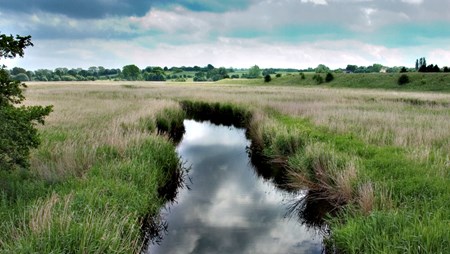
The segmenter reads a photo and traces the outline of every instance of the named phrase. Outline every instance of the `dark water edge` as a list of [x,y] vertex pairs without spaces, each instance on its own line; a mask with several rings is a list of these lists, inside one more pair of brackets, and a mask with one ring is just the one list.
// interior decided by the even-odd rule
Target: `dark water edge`
[[313,216],[313,222],[303,220],[306,214],[316,214],[307,198],[307,192],[293,192],[283,188],[281,170],[270,170],[267,164],[255,167],[249,162],[259,161],[255,153],[251,154],[250,141],[246,139],[244,129],[214,125],[208,122],[199,123],[188,119],[185,123],[186,133],[177,149],[183,160],[192,167],[189,176],[192,182],[187,182],[191,189],[185,188],[180,190],[175,202],[162,210],[160,216],[154,217],[151,222],[153,229],[147,234],[152,237],[144,253],[324,253],[324,248],[322,242],[323,224]]

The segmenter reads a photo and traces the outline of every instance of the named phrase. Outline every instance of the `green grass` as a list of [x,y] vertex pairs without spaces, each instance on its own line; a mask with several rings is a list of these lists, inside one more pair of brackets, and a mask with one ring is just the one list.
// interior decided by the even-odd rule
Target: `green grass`
[[[106,145],[96,148],[96,163],[81,177],[70,177],[64,181],[54,183],[37,178],[29,172],[0,172],[2,183],[0,205],[1,230],[0,253],[139,253],[143,243],[141,228],[143,222],[148,216],[157,214],[164,201],[159,195],[159,189],[163,188],[164,184],[170,181],[174,171],[182,170],[173,144],[163,137],[149,134],[144,142],[130,144],[122,154],[114,147]],[[56,134],[49,131],[48,135],[54,137],[54,142],[64,136],[57,130]]]
[[[388,90],[413,91],[450,92],[450,73],[406,73],[410,79],[410,83],[400,86],[397,82],[401,74],[397,73],[393,74],[383,73],[353,74],[333,73],[334,80],[328,83],[317,84],[317,83],[313,78],[315,74],[313,73],[305,73],[305,80],[298,74],[284,75],[278,78],[272,77],[272,81],[268,83],[264,83],[263,78],[250,80],[230,80],[218,81],[222,83],[227,83],[253,85],[272,85],[295,86],[311,86],[328,87],[351,88],[382,89]],[[325,79],[325,74],[319,74]]]
[[[369,216],[354,210],[353,206],[348,206],[338,218],[330,220],[332,231],[330,241],[339,249],[347,253],[450,253],[450,233],[448,229],[450,225],[450,193],[449,189],[450,181],[448,177],[444,178],[426,165],[415,162],[408,158],[406,152],[402,149],[390,146],[376,146],[367,144],[350,135],[338,135],[330,132],[326,129],[314,126],[304,119],[299,119],[277,114],[273,114],[276,120],[283,125],[301,132],[302,137],[312,144],[320,142],[328,145],[330,153],[335,154],[345,161],[352,157],[356,158],[359,163],[358,177],[360,182],[369,180],[375,187],[375,197],[378,201]],[[384,199],[382,194],[389,193],[389,199]],[[304,153],[301,146],[297,153]],[[275,141],[273,146],[279,146]],[[315,156],[323,156],[319,154]]]

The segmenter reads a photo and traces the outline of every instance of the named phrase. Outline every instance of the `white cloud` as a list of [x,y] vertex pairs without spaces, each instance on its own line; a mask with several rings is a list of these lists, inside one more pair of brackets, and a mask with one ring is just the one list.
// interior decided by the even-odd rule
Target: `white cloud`
[[402,0],[400,1],[405,3],[418,5],[422,4],[424,1],[422,0]]
[[311,3],[319,5],[326,5],[328,4],[326,0],[301,0],[302,3]]

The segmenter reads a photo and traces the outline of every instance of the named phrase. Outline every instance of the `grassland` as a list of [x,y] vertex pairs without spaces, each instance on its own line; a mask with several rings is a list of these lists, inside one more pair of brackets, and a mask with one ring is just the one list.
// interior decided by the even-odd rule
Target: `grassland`
[[[314,73],[304,73],[304,78],[298,73],[287,73],[278,78],[273,75],[270,85],[285,86],[326,87],[342,88],[377,89],[403,91],[412,91],[443,92],[447,93],[450,92],[450,73],[404,73],[410,78],[410,83],[403,85],[398,85],[398,80],[401,74],[397,73],[368,73],[364,74],[342,73],[333,73],[334,79],[332,82],[319,84],[313,79]],[[226,83],[256,85],[264,85],[263,78],[259,79],[251,79],[247,80],[243,79],[231,80],[224,80],[219,82]],[[325,80],[325,73],[319,75]]]
[[[163,202],[157,195],[157,188],[169,178],[168,170],[179,167],[173,145],[167,138],[156,135],[156,124],[170,125],[170,119],[160,118],[169,112],[178,119],[181,108],[177,101],[185,100],[232,104],[251,112],[252,119],[248,126],[255,142],[262,144],[266,155],[284,159],[291,169],[292,184],[326,191],[333,201],[346,206],[339,217],[329,219],[332,231],[329,241],[338,248],[350,253],[449,253],[450,200],[450,94],[357,89],[342,89],[312,84],[298,85],[288,77],[282,77],[269,84],[229,84],[234,81],[211,83],[90,82],[30,83],[26,95],[28,104],[53,105],[55,110],[41,129],[44,144],[33,153],[30,172],[1,173],[1,226],[0,251],[5,252],[47,252],[51,250],[74,253],[125,252],[138,252],[141,244],[139,226],[146,214],[156,212]],[[442,78],[434,75],[430,80]]]

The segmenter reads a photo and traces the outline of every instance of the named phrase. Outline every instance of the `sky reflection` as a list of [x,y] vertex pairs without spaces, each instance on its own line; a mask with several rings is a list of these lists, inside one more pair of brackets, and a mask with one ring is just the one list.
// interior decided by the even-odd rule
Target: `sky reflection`
[[186,120],[185,124],[186,132],[182,141],[178,147],[178,152],[187,164],[192,166],[189,175],[192,179],[191,190],[182,189],[177,198],[178,203],[171,207],[165,215],[169,225],[168,232],[161,244],[148,247],[148,253],[304,253],[322,253],[321,236],[299,224],[296,219],[285,218],[286,212],[286,198],[289,199],[288,194],[276,188],[269,182],[257,177],[249,163],[249,159],[245,149],[249,142],[245,137],[244,130],[231,127],[218,126]]

